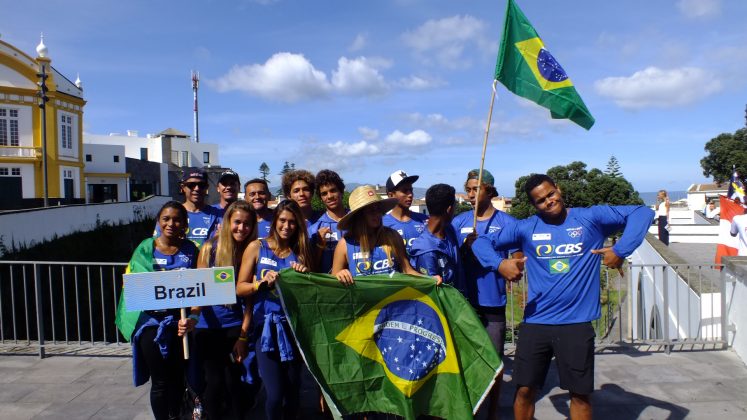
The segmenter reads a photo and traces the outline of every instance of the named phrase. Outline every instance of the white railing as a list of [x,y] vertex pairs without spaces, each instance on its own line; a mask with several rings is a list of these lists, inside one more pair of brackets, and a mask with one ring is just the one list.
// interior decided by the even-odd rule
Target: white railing
[[12,157],[31,158],[35,158],[41,156],[41,148],[33,147],[27,147],[5,146],[0,146],[0,157]]

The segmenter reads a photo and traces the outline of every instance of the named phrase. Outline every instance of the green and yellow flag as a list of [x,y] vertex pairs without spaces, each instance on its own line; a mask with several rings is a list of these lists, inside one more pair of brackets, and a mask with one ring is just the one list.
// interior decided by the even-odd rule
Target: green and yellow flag
[[[125,340],[129,342],[133,334],[143,321],[143,311],[127,311],[126,306],[124,287],[121,291],[116,310],[115,323]],[[133,255],[126,269],[125,274],[145,272],[153,272],[153,260],[154,238],[147,238],[139,244],[133,253]]]
[[495,73],[495,77],[511,92],[528,99],[550,110],[553,119],[569,119],[587,130],[591,128],[595,121],[576,90],[571,80],[558,62],[548,50],[534,28],[513,0],[508,0],[503,36],[499,51]]
[[320,385],[335,416],[367,412],[391,413],[412,419],[424,414],[444,418],[469,418],[475,413],[503,367],[502,363],[474,310],[457,290],[449,286],[437,287],[432,279],[399,274],[358,277],[352,287],[344,287],[332,276],[321,274],[303,274],[284,269],[277,284],[286,313],[299,348],[310,371]]

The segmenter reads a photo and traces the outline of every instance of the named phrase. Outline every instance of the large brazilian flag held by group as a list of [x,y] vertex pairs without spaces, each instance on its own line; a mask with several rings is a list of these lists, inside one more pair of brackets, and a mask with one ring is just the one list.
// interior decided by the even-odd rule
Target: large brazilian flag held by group
[[304,274],[285,269],[280,275],[278,286],[283,305],[297,343],[307,365],[320,386],[334,416],[365,412],[393,413],[412,420],[422,414],[453,419],[469,418],[475,413],[503,367],[502,363],[474,310],[457,290],[449,286],[436,286],[433,279],[399,274],[358,277],[353,286],[344,287],[332,276],[321,274]]
[[504,31],[498,55],[495,76],[507,89],[550,110],[553,119],[568,119],[589,130],[595,121],[563,68],[547,48],[532,25],[513,0],[508,0]]

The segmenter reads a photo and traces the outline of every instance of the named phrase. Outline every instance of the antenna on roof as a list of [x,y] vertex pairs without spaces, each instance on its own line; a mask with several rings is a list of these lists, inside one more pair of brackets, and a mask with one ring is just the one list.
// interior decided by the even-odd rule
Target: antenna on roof
[[199,78],[199,72],[192,71],[191,75],[194,103],[193,111],[194,113],[194,138],[196,143],[199,143],[198,118],[198,100]]

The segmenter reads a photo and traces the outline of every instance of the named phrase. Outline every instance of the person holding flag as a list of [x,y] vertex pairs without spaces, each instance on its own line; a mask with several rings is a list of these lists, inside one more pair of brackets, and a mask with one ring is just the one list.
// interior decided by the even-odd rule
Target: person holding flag
[[[600,318],[600,262],[611,268],[620,268],[626,258],[642,243],[653,217],[653,211],[645,206],[616,206],[600,205],[587,208],[566,208],[560,189],[552,178],[543,174],[534,174],[527,179],[523,189],[538,214],[492,233],[478,236],[471,248],[481,266],[495,271],[502,262],[519,268],[525,263],[517,259],[502,260],[495,251],[519,248],[525,253],[528,276],[528,298],[517,344],[513,379],[517,387],[514,403],[515,419],[531,419],[534,414],[535,399],[537,392],[544,384],[551,360],[555,357],[560,379],[560,387],[570,392],[570,418],[575,419],[592,419],[592,409],[590,395],[594,388],[594,329],[590,321]],[[604,247],[606,238],[621,230],[623,234],[613,247]]]
[[736,165],[733,165],[733,173],[729,183],[729,189],[728,187],[727,197],[733,200],[737,201],[744,206],[744,199],[745,195],[744,186],[736,169]]

